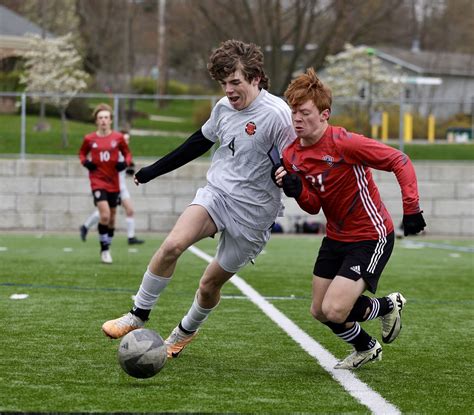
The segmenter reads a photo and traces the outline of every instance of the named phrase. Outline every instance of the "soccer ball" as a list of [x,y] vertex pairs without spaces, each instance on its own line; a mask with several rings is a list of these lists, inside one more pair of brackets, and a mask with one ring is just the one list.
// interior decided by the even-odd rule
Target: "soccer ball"
[[142,328],[134,330],[125,335],[120,343],[118,351],[118,360],[123,370],[132,377],[141,378],[148,378],[157,374],[163,367],[167,360],[167,351],[165,343],[159,334],[151,330]]

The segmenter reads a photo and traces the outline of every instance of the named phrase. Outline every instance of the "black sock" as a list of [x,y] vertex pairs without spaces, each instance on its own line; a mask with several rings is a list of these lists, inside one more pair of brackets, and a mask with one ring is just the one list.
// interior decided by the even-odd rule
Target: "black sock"
[[[366,296],[361,295],[357,300],[349,314],[345,322],[351,322],[358,321],[360,322],[374,319],[387,314],[393,310],[393,306],[392,302],[388,297],[376,298],[370,298]],[[367,312],[367,308],[369,311],[366,317],[364,317]]]
[[99,223],[98,227],[99,239],[101,248],[101,252],[109,249],[108,235],[109,229],[107,225],[104,225]]
[[346,320],[346,322],[364,321],[366,320],[364,317],[368,309],[372,308],[372,303],[370,298],[366,296],[362,295],[357,299]]
[[180,330],[184,332],[185,334],[189,335],[195,333],[195,331],[191,331],[184,329],[181,323],[181,321],[178,326]]
[[141,320],[146,321],[149,319],[149,315],[151,311],[151,310],[142,309],[134,306],[130,311],[133,314],[141,319]]
[[371,337],[368,333],[363,330],[357,322],[350,328],[346,328],[344,323],[338,323],[326,322],[322,324],[326,324],[337,336],[346,342],[352,345],[358,351],[364,351],[368,350],[374,346],[376,340]]

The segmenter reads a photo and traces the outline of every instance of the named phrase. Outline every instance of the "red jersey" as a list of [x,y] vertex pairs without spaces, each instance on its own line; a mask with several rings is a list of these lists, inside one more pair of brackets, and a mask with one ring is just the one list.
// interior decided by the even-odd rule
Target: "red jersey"
[[298,174],[303,181],[303,190],[297,201],[300,207],[308,213],[315,214],[322,208],[327,220],[327,236],[332,239],[345,242],[382,239],[393,230],[393,223],[389,213],[382,201],[377,187],[372,177],[371,168],[394,172],[401,189],[404,214],[412,214],[420,212],[416,175],[410,159],[403,153],[377,141],[355,133],[348,132],[343,128],[329,125],[320,140],[313,145],[302,147],[298,138],[283,151],[284,166],[288,172]]
[[85,136],[79,152],[79,156],[81,164],[87,159],[88,154],[90,154],[90,159],[97,167],[97,169],[89,172],[89,177],[92,191],[99,189],[105,190],[109,192],[120,192],[119,181],[119,173],[116,169],[116,165],[119,160],[119,153],[122,153],[127,164],[131,164],[132,156],[128,146],[122,134],[113,130],[108,136],[99,136],[96,131]]

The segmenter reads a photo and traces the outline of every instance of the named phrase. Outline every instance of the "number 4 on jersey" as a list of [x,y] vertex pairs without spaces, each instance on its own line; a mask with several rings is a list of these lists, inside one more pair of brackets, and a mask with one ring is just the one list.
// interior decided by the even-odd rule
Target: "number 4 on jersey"
[[235,154],[235,136],[231,141],[228,146],[229,148],[232,152],[232,156],[236,155]]

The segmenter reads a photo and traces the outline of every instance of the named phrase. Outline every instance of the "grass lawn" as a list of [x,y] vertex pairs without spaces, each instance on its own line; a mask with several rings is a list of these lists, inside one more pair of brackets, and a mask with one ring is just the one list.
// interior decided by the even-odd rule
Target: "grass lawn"
[[[161,235],[149,234],[144,245],[129,249],[124,235],[117,235],[113,246],[114,264],[100,264],[97,241],[92,234],[84,244],[76,234],[4,233],[0,237],[0,324],[2,328],[2,357],[0,365],[0,412],[248,413],[369,413],[368,407],[355,399],[301,347],[230,283],[224,287],[221,303],[205,324],[197,338],[178,359],[168,362],[157,376],[143,381],[129,377],[119,367],[116,356],[119,341],[108,340],[101,332],[100,326],[106,320],[127,312],[151,256],[162,240]],[[362,367],[355,376],[402,413],[451,414],[471,414],[473,406],[473,358],[471,352],[474,315],[473,282],[474,246],[471,240],[439,240],[417,237],[410,240],[397,240],[395,250],[380,282],[378,295],[400,290],[408,300],[403,316],[403,330],[396,342],[384,346],[383,361]],[[247,266],[238,275],[336,358],[343,358],[349,353],[347,346],[309,316],[312,265],[321,240],[316,236],[275,235],[254,264]],[[161,297],[147,326],[166,337],[188,309],[206,263],[190,252],[184,252],[172,281]],[[196,245],[204,252],[213,256],[216,240],[207,239]],[[361,323],[372,334],[380,339],[380,321]],[[12,294],[28,294],[25,300],[12,300]],[[428,241],[434,244],[428,247],[421,244]]]

